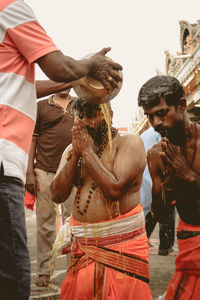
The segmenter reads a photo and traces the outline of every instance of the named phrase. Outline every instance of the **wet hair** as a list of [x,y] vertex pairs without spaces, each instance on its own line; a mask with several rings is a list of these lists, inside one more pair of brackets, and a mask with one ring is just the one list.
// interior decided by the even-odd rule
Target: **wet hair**
[[74,102],[72,109],[73,109],[78,116],[78,117],[83,118],[85,115],[88,118],[92,118],[95,114],[95,112],[100,111],[101,111],[101,106],[98,104],[89,103],[79,98],[77,98]]
[[144,84],[143,85],[139,91],[138,98],[138,106],[148,107],[152,107],[158,105],[160,102],[160,97],[164,98],[168,106],[172,106],[172,105],[176,106],[180,103],[180,99],[185,96],[185,93],[182,85],[175,77],[162,75],[158,75],[150,79]]

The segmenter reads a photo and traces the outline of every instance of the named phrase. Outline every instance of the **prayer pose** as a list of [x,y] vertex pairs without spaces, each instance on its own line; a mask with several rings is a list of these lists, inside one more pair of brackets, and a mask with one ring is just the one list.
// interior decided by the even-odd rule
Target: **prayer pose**
[[[145,228],[144,216],[140,202],[140,196],[139,192],[146,160],[144,147],[139,136],[130,134],[122,137],[113,126],[109,132],[111,123],[105,121],[106,109],[97,104],[90,104],[78,99],[75,104],[74,110],[77,117],[74,124],[72,136],[72,145],[65,150],[57,175],[51,185],[52,198],[57,204],[66,200],[69,194],[76,190],[72,214],[69,221],[71,236],[71,260],[68,270],[68,274],[61,287],[61,299],[81,299],[83,296],[88,299],[145,299],[152,299],[149,287],[148,243]],[[108,108],[107,120],[108,115],[112,115],[112,111]]]
[[143,107],[144,111],[153,127],[162,137],[161,141],[149,150],[147,160],[153,184],[152,189],[152,210],[159,222],[166,223],[171,219],[175,205],[180,217],[177,231],[177,235],[179,251],[176,261],[176,269],[173,277],[168,287],[165,299],[169,300],[182,298],[187,299],[199,299],[200,271],[199,261],[200,257],[200,181],[200,139],[199,135],[200,131],[200,127],[195,123],[190,121],[186,113],[186,101],[184,97],[184,90],[182,85],[176,78],[169,76],[156,76],[147,81],[140,89],[138,97],[138,104]]

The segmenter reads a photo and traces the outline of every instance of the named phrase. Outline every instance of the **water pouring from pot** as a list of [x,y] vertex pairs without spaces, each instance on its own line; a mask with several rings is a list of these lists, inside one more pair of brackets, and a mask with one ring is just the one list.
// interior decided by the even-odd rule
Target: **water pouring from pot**
[[[122,81],[118,82],[118,86],[117,88],[111,87],[111,91],[107,91],[100,81],[98,81],[90,76],[86,76],[81,78],[73,83],[73,88],[78,97],[85,101],[90,103],[101,104],[105,103],[113,99],[119,92],[122,86]],[[120,71],[116,71],[121,78],[123,78],[122,76],[122,72]],[[108,57],[107,58],[108,60],[112,60]]]

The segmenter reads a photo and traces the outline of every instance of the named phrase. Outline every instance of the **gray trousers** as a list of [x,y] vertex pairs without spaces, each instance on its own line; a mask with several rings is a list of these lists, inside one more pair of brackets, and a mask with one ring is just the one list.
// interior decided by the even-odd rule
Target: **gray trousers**
[[39,186],[39,191],[37,192],[36,207],[37,229],[37,257],[38,275],[45,275],[45,274],[49,275],[53,272],[54,262],[51,252],[53,243],[55,239],[56,235],[56,205],[53,203],[50,190],[50,185],[56,173],[47,172],[36,168],[35,171],[36,176]]
[[[54,241],[56,237],[56,225],[61,220],[58,220],[58,208],[56,208],[57,205],[53,203],[50,190],[50,185],[56,173],[47,172],[36,168],[35,171],[36,176],[40,189],[37,194],[36,205],[37,232],[36,234],[37,238],[37,261],[38,275],[51,275],[54,270],[55,260],[52,256],[52,246]],[[62,204],[62,216],[63,222],[71,213],[74,198],[74,194],[72,193],[67,201]],[[70,254],[66,255],[67,261],[67,266],[70,258]]]

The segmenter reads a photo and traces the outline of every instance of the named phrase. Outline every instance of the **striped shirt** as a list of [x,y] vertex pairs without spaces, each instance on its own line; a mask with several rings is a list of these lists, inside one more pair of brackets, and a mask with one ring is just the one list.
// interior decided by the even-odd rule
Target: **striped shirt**
[[34,62],[39,58],[47,54],[58,50],[54,43],[37,21],[35,16],[30,7],[21,0],[0,0],[0,163],[3,163],[4,175],[17,177],[24,181],[27,166],[29,149],[35,122],[36,114],[35,67]]

